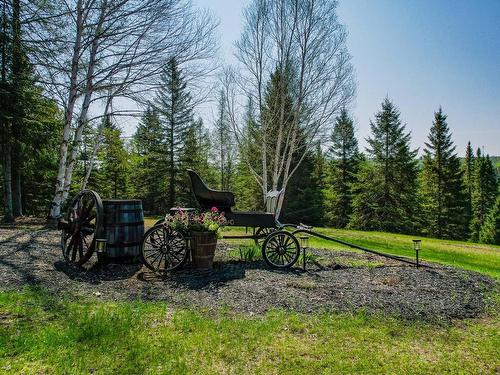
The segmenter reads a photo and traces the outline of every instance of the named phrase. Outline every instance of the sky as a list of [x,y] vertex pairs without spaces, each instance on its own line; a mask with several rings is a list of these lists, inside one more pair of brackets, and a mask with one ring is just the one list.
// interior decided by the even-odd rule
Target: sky
[[[384,98],[388,97],[400,108],[402,121],[407,124],[407,130],[412,132],[412,147],[422,150],[431,126],[434,112],[441,106],[447,117],[459,155],[463,155],[468,141],[492,155],[500,155],[500,0],[339,0],[338,13],[349,34],[347,45],[356,74],[357,91],[352,110],[361,147],[366,147],[365,138],[370,135],[370,120],[379,109]],[[218,32],[221,40],[220,58],[226,63],[235,63],[233,43],[238,39],[242,29],[242,10],[249,0],[192,0],[195,6],[209,9],[220,21]],[[204,107],[203,112],[212,113],[214,109]]]

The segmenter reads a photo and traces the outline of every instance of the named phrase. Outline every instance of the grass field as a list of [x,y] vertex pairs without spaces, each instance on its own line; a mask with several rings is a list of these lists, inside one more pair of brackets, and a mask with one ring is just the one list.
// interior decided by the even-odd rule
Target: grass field
[[[0,374],[90,374],[238,374],[243,373],[270,374],[329,374],[344,373],[427,374],[431,373],[494,374],[500,372],[500,294],[492,292],[486,317],[439,324],[400,320],[394,317],[369,314],[364,312],[299,314],[278,310],[257,316],[246,316],[227,310],[210,310],[174,309],[165,303],[140,301],[118,302],[55,296],[34,287],[20,291],[0,292]],[[473,270],[500,278],[500,247],[422,238],[422,255],[424,259]],[[346,241],[394,254],[413,256],[412,237],[385,233],[318,229],[322,232]],[[346,250],[341,246],[325,241],[311,240],[310,246]],[[242,228],[231,228],[228,233],[242,233]]]
[[458,322],[450,326],[444,326],[402,321],[390,317],[369,315],[360,312],[353,314],[318,314],[305,316],[279,311],[270,312],[263,316],[249,317],[234,315],[227,311],[212,313],[202,311],[174,310],[162,303],[134,302],[71,301],[53,297],[39,290],[28,289],[22,292],[4,292],[0,294],[0,372],[16,374],[66,373],[129,374],[237,374],[248,373],[267,374],[396,373],[400,374],[459,373],[494,373],[499,370],[500,327],[498,316],[492,316],[479,320]]
[[[349,230],[340,230],[329,228],[314,228],[319,232],[339,239],[346,242],[390,254],[405,256],[415,258],[412,240],[418,238],[422,240],[420,255],[421,259],[484,273],[500,280],[500,246],[489,245],[466,242],[443,240],[379,232],[369,232]],[[351,248],[329,241],[312,237],[308,246],[336,250],[347,250]],[[225,234],[244,234],[244,228],[234,228],[228,227]]]

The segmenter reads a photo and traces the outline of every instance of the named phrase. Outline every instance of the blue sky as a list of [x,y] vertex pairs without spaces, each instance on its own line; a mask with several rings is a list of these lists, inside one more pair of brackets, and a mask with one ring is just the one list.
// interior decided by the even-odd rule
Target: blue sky
[[[469,139],[475,147],[484,147],[485,152],[494,155],[500,155],[500,0],[340,0],[338,11],[341,20],[349,31],[348,45],[356,72],[357,94],[352,110],[356,123],[361,146],[367,145],[364,140],[370,133],[369,121],[378,110],[383,99],[387,96],[394,101],[401,111],[403,121],[413,136],[413,146],[422,149],[432,122],[434,112],[441,105],[447,117],[458,151],[461,156]],[[238,39],[242,28],[242,9],[249,1],[211,0],[193,0],[194,5],[210,9],[214,15],[220,19],[221,57],[227,63],[235,62],[232,56],[234,41]]]

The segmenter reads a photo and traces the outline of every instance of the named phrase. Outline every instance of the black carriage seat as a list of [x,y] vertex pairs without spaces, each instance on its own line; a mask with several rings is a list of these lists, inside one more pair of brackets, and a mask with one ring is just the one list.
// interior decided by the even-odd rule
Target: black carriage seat
[[187,171],[190,179],[193,194],[201,209],[205,211],[214,207],[224,212],[231,225],[237,226],[260,227],[275,227],[276,225],[274,214],[266,212],[233,212],[231,207],[235,206],[235,198],[233,192],[216,190],[208,188],[207,186],[198,174],[192,170],[188,169]]

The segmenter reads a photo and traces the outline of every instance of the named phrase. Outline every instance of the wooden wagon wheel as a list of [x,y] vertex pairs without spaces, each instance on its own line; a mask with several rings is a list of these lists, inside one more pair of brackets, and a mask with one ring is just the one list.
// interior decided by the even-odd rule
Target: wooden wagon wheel
[[292,233],[285,231],[274,231],[266,237],[263,244],[262,251],[262,255],[267,264],[276,268],[288,268],[294,265],[300,256],[300,246],[298,240]]
[[278,229],[271,227],[259,227],[255,233],[256,238],[254,239],[255,243],[257,246],[261,246],[267,236],[273,232],[274,232]]
[[82,265],[90,259],[96,247],[96,241],[102,234],[103,207],[101,199],[95,191],[89,190],[82,190],[74,199],[69,207],[65,219],[59,221],[58,226],[62,231],[61,236],[61,245],[64,258],[68,262],[77,265]]
[[188,257],[189,251],[186,240],[180,232],[175,231],[163,224],[159,224],[149,229],[145,234],[141,248],[141,252],[143,263],[152,271],[161,273],[174,270],[182,266],[186,261]]

